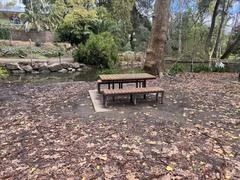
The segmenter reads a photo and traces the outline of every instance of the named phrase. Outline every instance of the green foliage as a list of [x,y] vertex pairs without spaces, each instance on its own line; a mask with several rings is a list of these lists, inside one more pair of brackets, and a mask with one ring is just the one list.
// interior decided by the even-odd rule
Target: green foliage
[[222,68],[220,67],[212,67],[212,72],[230,72],[230,69],[227,67]]
[[199,64],[201,65],[198,65],[193,68],[193,72],[199,73],[200,72],[211,72],[211,68],[208,67],[210,66],[203,64]]
[[[22,46],[17,47],[9,46],[3,46],[1,47],[0,48],[0,57],[26,57],[31,54],[30,48]],[[65,52],[65,50],[61,48],[57,48],[59,47],[49,49],[41,47],[32,47],[32,54],[34,55],[48,57],[57,57],[59,56],[59,52]]]
[[9,73],[8,72],[5,68],[1,67],[0,68],[0,78],[2,78],[7,77]]
[[0,39],[9,39],[10,37],[10,29],[8,28],[0,27]]
[[180,64],[175,64],[170,68],[169,73],[171,75],[176,75],[176,74],[184,72],[185,70],[184,66]]
[[60,25],[57,31],[58,38],[62,41],[67,41],[73,44],[85,43],[87,40],[89,36],[93,31],[94,23],[95,23],[97,19],[96,10],[92,9],[87,10],[83,7],[78,7],[68,14],[66,16],[64,19],[63,24]]
[[118,66],[116,66],[110,69],[100,69],[98,72],[98,74],[114,74],[129,73],[129,74],[136,73],[144,73],[144,70],[140,68],[123,69],[122,69]]
[[90,35],[90,36],[85,45],[84,44],[80,44],[79,48],[77,50],[74,54],[74,57],[78,62],[87,64],[91,65],[95,65],[106,68],[113,67],[115,63],[116,65],[117,57],[118,53],[117,46],[112,35],[107,32],[105,32],[98,35]]

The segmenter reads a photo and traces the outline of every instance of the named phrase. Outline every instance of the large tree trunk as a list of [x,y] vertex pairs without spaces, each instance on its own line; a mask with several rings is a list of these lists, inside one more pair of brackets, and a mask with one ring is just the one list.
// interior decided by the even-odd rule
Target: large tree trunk
[[219,53],[221,41],[224,27],[226,24],[227,23],[226,18],[228,10],[231,5],[233,1],[234,0],[223,0],[221,18],[220,25],[218,31],[218,33],[214,49],[212,57],[214,58],[218,58],[220,53]]
[[158,75],[165,72],[164,53],[166,41],[167,41],[167,36],[168,24],[169,12],[170,0],[156,0],[155,5],[152,30],[150,42],[149,47],[147,51],[146,61],[144,67],[145,71],[155,75]]
[[209,59],[209,65],[210,67],[212,63],[211,60],[211,55],[212,57],[211,53],[212,39],[212,38],[215,27],[216,22],[216,18],[218,14],[218,10],[221,0],[216,0],[216,2],[213,13],[212,17],[211,26],[209,30],[208,36],[207,39],[205,46],[205,51],[206,55]]
[[182,52],[182,34],[183,20],[183,2],[184,4],[183,0],[180,0],[179,4],[180,2],[180,13],[179,28],[179,35],[178,40],[179,40],[178,44],[179,42],[178,52],[179,58],[181,58]]
[[240,42],[240,29],[239,29],[237,34],[236,35],[234,39],[235,40],[231,42],[233,43],[230,43],[225,52],[220,59],[226,59],[230,56],[231,52],[235,49]]

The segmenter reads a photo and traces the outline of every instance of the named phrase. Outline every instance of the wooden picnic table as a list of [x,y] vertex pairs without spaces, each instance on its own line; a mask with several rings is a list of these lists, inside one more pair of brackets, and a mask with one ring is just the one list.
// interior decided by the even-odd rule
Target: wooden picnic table
[[[123,83],[136,83],[136,88],[141,87],[146,87],[146,81],[149,80],[156,79],[156,76],[150,75],[152,74],[144,73],[136,73],[134,74],[109,74],[99,75],[100,80],[102,84],[108,84],[108,89],[111,89],[111,85],[112,85],[112,89],[116,88],[115,87],[115,83],[118,83],[119,85],[119,89],[122,89],[123,87]],[[100,93],[100,85],[99,83],[98,90]]]

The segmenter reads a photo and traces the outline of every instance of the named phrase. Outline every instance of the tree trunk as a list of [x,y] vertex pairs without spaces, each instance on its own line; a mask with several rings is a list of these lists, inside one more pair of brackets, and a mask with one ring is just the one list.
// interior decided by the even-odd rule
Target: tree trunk
[[231,52],[235,49],[240,42],[240,29],[239,29],[234,41],[231,43],[229,45],[227,49],[223,55],[222,55],[220,59],[226,59],[230,56]]
[[220,39],[221,37],[224,23],[226,14],[226,0],[223,0],[223,6],[221,16],[220,26],[219,27],[216,41],[214,49],[212,56],[214,58],[218,57],[217,56],[217,54],[219,50]]
[[216,0],[216,2],[213,13],[212,18],[211,27],[210,27],[206,43],[205,47],[205,51],[206,55],[209,59],[209,65],[210,67],[212,63],[211,60],[211,52],[212,38],[215,26],[216,20],[216,18],[218,14],[218,10],[220,3],[221,0]]
[[147,51],[146,61],[144,67],[145,71],[155,75],[158,75],[165,72],[164,53],[166,41],[167,41],[167,36],[168,24],[169,12],[170,0],[156,0],[155,5],[152,30],[150,42],[149,47]]
[[178,40],[179,38],[179,43],[178,52],[179,58],[181,58],[182,52],[182,32],[183,18],[183,0],[180,0],[179,4],[180,2],[180,15],[179,30],[179,35]]

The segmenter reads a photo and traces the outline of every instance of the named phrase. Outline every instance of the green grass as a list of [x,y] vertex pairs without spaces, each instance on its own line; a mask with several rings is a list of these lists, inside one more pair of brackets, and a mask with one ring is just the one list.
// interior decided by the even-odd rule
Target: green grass
[[8,76],[9,74],[7,70],[5,68],[1,67],[0,68],[0,78],[4,78]]

